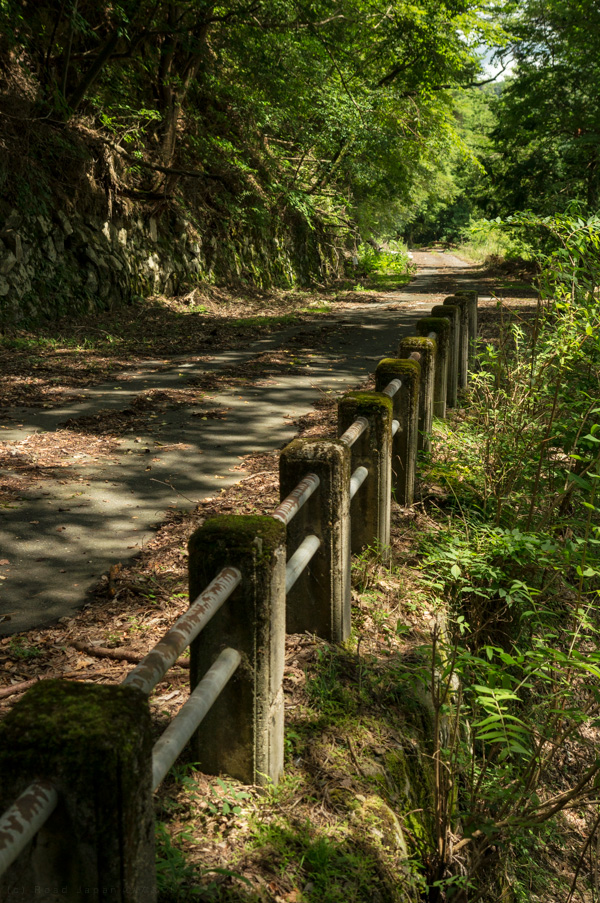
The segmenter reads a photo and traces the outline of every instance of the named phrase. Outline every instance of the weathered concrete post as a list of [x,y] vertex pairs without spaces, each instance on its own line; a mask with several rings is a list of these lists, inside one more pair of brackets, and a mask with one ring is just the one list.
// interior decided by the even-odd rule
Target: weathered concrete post
[[416,457],[418,445],[418,425],[420,374],[420,365],[416,360],[387,358],[379,362],[376,371],[376,390],[381,393],[392,380],[399,379],[402,385],[392,398],[394,419],[398,421],[399,428],[392,440],[392,483],[397,503],[406,507],[413,504],[416,473]]
[[283,743],[284,709],[282,688],[285,642],[285,526],[269,516],[232,516],[211,517],[192,536],[189,543],[190,599],[194,599],[224,566],[236,567],[243,574],[240,585],[191,644],[190,679],[192,691],[225,647],[236,649],[242,655],[242,662],[207,714],[191,741],[202,770],[211,774],[226,773],[247,783],[264,784],[277,781],[283,769]]
[[359,416],[367,419],[368,427],[351,446],[351,469],[353,473],[359,467],[367,468],[368,476],[351,501],[351,550],[355,553],[375,544],[384,556],[388,555],[390,542],[392,435],[393,407],[392,399],[386,395],[373,392],[356,392],[345,395],[338,404],[338,436],[342,435]]
[[469,349],[469,303],[467,298],[457,294],[448,297],[443,301],[444,306],[457,306],[459,309],[460,333],[459,342],[458,373],[458,388],[463,389],[467,387],[468,383]]
[[477,350],[478,322],[478,292],[469,290],[461,290],[455,293],[457,296],[467,299],[468,312],[469,334],[468,361],[469,369],[474,370],[476,360]]
[[0,811],[7,809],[34,779],[47,779],[58,790],[58,806],[27,847],[0,880],[0,900],[63,901],[78,903],[86,899],[108,899],[120,903],[153,903],[156,899],[154,848],[154,823],[151,786],[152,735],[147,700],[136,688],[78,683],[46,679],[33,686],[0,725]]
[[438,305],[432,308],[431,317],[445,317],[448,321],[450,328],[448,344],[449,342],[447,377],[447,407],[455,407],[457,402],[458,378],[459,345],[460,337],[460,310],[458,306],[454,305]]
[[429,451],[433,416],[433,395],[435,372],[436,343],[425,337],[406,337],[400,342],[398,356],[402,359],[415,359],[411,356],[418,354],[420,358],[419,423],[419,429],[418,450]]
[[288,526],[288,547],[291,553],[308,534],[316,534],[320,540],[320,547],[287,596],[286,619],[288,633],[310,632],[332,642],[343,642],[350,634],[350,508],[349,488],[351,472],[350,450],[345,444],[335,440],[323,440],[307,438],[294,440],[283,449],[280,459],[280,495],[283,500],[308,473],[315,473],[320,479],[319,487],[303,506]]
[[433,396],[433,416],[444,420],[446,416],[446,405],[448,370],[450,328],[448,320],[443,317],[435,317],[431,316],[423,318],[417,322],[416,327],[418,335],[426,337],[432,333],[436,333],[436,353]]

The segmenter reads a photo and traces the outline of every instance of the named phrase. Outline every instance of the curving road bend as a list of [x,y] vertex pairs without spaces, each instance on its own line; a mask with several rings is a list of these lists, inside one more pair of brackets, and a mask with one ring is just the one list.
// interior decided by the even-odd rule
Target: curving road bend
[[47,410],[29,408],[11,411],[11,420],[0,421],[2,441],[16,443],[35,433],[51,433],[65,423],[104,409],[123,410],[144,390],[186,386],[185,382],[225,368],[247,364],[264,352],[277,349],[300,332],[304,347],[300,371],[211,394],[210,406],[227,414],[219,419],[202,418],[207,403],[168,410],[162,415],[159,436],[138,431],[133,438],[119,439],[115,451],[100,461],[71,462],[64,479],[40,482],[22,492],[16,502],[0,512],[0,636],[43,626],[70,614],[86,602],[86,594],[115,561],[125,561],[141,549],[152,527],[163,521],[167,507],[187,507],[244,477],[239,468],[239,456],[278,448],[295,436],[294,420],[311,410],[313,402],[326,393],[342,394],[372,372],[378,359],[394,352],[398,342],[429,309],[459,287],[477,288],[476,277],[468,264],[449,254],[421,250],[413,254],[418,271],[411,283],[387,295],[385,302],[362,304],[360,296],[334,313],[334,330],[311,352],[307,324],[284,331],[238,351],[220,353],[215,359],[198,363],[174,358],[172,367],[154,374],[140,370],[120,375],[121,379],[85,390],[83,399],[69,407]]

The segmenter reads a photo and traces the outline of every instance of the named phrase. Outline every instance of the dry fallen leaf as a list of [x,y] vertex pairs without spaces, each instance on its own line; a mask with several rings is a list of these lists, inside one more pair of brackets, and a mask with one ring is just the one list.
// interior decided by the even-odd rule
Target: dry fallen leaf
[[176,690],[159,697],[158,697],[153,700],[156,703],[163,703],[172,699],[180,695],[180,690]]

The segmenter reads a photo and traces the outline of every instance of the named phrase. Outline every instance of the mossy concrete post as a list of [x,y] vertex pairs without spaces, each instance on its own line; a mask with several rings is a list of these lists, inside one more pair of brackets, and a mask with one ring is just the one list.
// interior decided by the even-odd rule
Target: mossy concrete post
[[432,428],[433,412],[433,396],[435,372],[436,342],[426,337],[406,337],[399,343],[398,356],[402,359],[410,359],[412,354],[419,354],[420,372],[418,438],[418,450],[430,451],[430,436]]
[[470,370],[474,370],[475,366],[477,351],[478,321],[478,292],[470,290],[461,290],[455,293],[457,296],[467,299],[469,331],[468,364]]
[[436,355],[434,377],[433,400],[433,416],[444,420],[446,416],[446,405],[447,389],[450,328],[448,320],[443,317],[430,316],[419,320],[416,325],[416,330],[420,336],[427,336],[434,332],[436,336]]
[[416,474],[416,458],[419,434],[418,427],[420,378],[420,363],[410,359],[386,358],[378,364],[375,375],[377,392],[382,392],[392,380],[399,379],[402,383],[401,387],[392,398],[394,419],[398,421],[399,428],[392,440],[392,484],[398,504],[407,507],[413,504]]
[[354,392],[343,396],[338,405],[338,435],[342,435],[359,416],[367,419],[368,427],[351,446],[351,471],[364,466],[368,471],[368,476],[350,503],[351,531],[351,551],[356,554],[368,546],[376,546],[386,557],[390,544],[391,493],[392,485],[392,438],[393,404],[391,397],[375,392]]
[[147,700],[137,688],[45,680],[34,685],[0,724],[0,811],[7,809],[34,779],[46,779],[58,790],[58,806],[28,846],[0,879],[0,900],[80,902],[87,899],[110,900],[119,903],[153,903],[156,899],[154,847],[154,822],[151,785],[152,733]]
[[285,643],[285,525],[268,516],[231,515],[209,518],[192,536],[189,542],[189,568],[190,600],[195,599],[224,566],[236,567],[242,574],[242,582],[191,644],[190,681],[192,691],[225,647],[231,647],[240,653],[242,662],[205,717],[191,741],[195,759],[203,771],[210,774],[225,773],[246,783],[261,784],[278,781],[283,769],[284,702],[282,689]]
[[305,438],[294,440],[283,449],[280,459],[280,499],[286,498],[304,476],[312,472],[319,477],[320,485],[288,525],[288,547],[291,554],[309,534],[318,535],[321,545],[288,594],[286,605],[287,633],[310,632],[331,642],[343,642],[350,634],[350,503],[349,488],[351,472],[350,449],[340,441]]
[[459,320],[458,375],[458,389],[465,389],[468,384],[469,330],[469,304],[467,298],[457,295],[448,296],[442,304],[449,307],[454,306],[459,308]]
[[442,317],[446,318],[449,324],[448,355],[447,380],[447,393],[446,398],[448,407],[455,407],[457,402],[458,380],[459,344],[460,338],[460,308],[456,305],[438,305],[432,308],[431,317]]

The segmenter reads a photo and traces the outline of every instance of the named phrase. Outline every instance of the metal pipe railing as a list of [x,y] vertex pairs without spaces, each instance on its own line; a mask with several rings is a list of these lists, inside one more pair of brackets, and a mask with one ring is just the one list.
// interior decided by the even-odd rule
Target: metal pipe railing
[[320,546],[321,542],[320,538],[315,535],[309,535],[303,541],[298,548],[290,558],[286,566],[286,593],[289,592],[304,569],[308,564]]
[[363,466],[359,466],[354,472],[351,477],[350,484],[350,497],[352,500],[368,476],[369,472],[367,468]]
[[222,570],[192,604],[185,614],[180,617],[160,641],[136,667],[122,680],[122,685],[135,686],[148,696],[183,651],[196,637],[240,583],[242,578],[241,572],[235,568],[227,567]]
[[[365,431],[368,427],[368,420],[360,415],[340,437],[340,441],[344,442],[350,448]],[[386,394],[390,398],[394,397],[401,387],[403,382],[399,379],[394,379],[387,385],[382,394]]]
[[238,651],[227,647],[219,656],[153,747],[152,758],[152,791],[156,790],[192,735],[203,719],[240,664],[241,657]]
[[320,483],[319,477],[316,474],[310,473],[301,480],[295,488],[279,505],[271,516],[279,520],[287,526],[305,503],[317,489]]
[[13,804],[8,808],[0,818],[0,876],[8,869],[44,824],[56,807],[58,800],[58,794],[55,788],[48,782],[44,780],[38,780],[29,785]]
[[351,447],[365,431],[368,427],[368,422],[366,418],[362,417],[358,417],[342,435],[339,440],[349,447]]
[[[168,670],[242,582],[242,572],[234,567],[225,567],[147,655],[123,680],[123,685],[134,686],[148,696]],[[228,647],[217,658],[154,746],[152,754],[152,788],[156,789],[240,665],[243,657],[236,649]],[[0,817],[0,876],[4,874],[23,852],[54,811],[59,799],[57,790],[48,780],[34,780],[11,806]],[[272,516],[287,526],[321,484],[316,473],[308,473],[277,507]],[[285,588],[288,593],[322,544],[320,537],[311,534],[305,537],[286,565]],[[367,418],[360,416],[344,432],[339,441],[351,448],[370,427]],[[369,475],[368,467],[360,466],[351,474],[349,491],[353,499]],[[403,385],[402,379],[396,377],[382,391],[392,399]],[[423,362],[425,353],[415,350],[408,355],[410,359]],[[396,435],[400,428],[399,420],[392,420],[392,436]],[[441,337],[432,330],[426,337],[437,342]]]
[[393,398],[402,386],[402,381],[399,379],[393,379],[381,393]]

